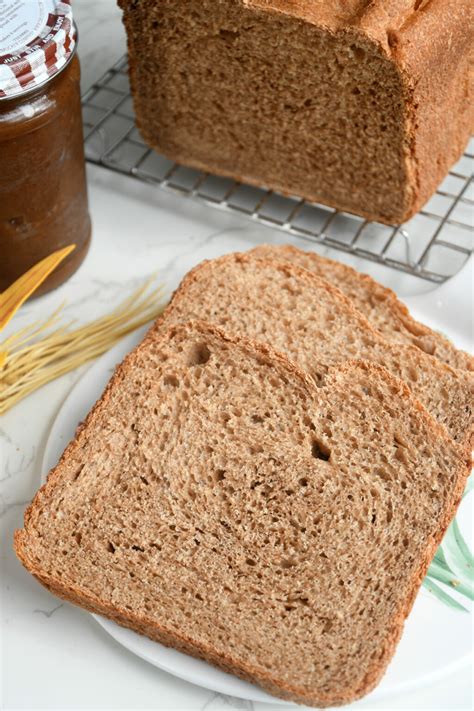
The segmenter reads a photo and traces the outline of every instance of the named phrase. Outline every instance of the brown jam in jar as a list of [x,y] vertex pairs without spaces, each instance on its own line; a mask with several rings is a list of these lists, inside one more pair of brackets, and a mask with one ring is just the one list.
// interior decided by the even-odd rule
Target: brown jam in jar
[[[10,74],[5,84],[5,75],[0,74],[0,292],[40,260],[56,250],[73,243],[77,246],[39,288],[35,295],[47,292],[63,283],[81,264],[89,247],[91,226],[88,208],[83,142],[80,91],[80,65],[75,51],[76,39],[69,3],[48,0],[50,11],[44,19],[46,27],[21,47],[28,50],[26,64],[39,46],[45,65],[32,63],[25,72],[25,53],[18,50],[18,46],[6,53],[0,38],[0,72],[7,65]],[[41,24],[41,3],[40,11],[30,22],[35,33]],[[17,41],[24,39],[19,16],[17,26]],[[34,3],[19,0],[25,12],[29,12]],[[51,21],[51,8],[57,11]],[[55,55],[49,50],[52,41]],[[60,39],[64,39],[61,52]]]

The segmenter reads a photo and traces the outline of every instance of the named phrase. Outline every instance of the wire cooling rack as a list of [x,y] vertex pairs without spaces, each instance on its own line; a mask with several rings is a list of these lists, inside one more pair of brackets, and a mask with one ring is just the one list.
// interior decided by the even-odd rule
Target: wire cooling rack
[[88,161],[152,184],[196,199],[214,207],[242,214],[257,223],[275,228],[298,237],[359,256],[436,283],[441,283],[458,271],[474,249],[474,188],[472,172],[474,141],[421,212],[402,226],[386,226],[294,197],[287,197],[263,188],[256,188],[231,180],[185,167],[170,161],[149,148],[143,141],[136,127],[127,71],[127,60],[125,56],[106,72],[83,96],[83,110],[86,157]]

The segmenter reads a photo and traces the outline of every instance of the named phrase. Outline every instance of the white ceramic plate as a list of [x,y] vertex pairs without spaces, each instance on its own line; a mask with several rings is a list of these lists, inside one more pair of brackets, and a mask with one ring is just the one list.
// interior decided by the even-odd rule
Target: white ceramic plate
[[[447,608],[422,588],[407,622],[404,635],[386,674],[377,689],[364,699],[353,705],[362,708],[373,701],[430,684],[471,663],[473,642],[472,627],[466,615]],[[129,650],[152,664],[180,678],[220,693],[249,700],[286,704],[254,686],[215,668],[206,663],[165,647],[99,616],[95,616],[100,625],[117,641]],[[93,364],[73,389],[64,403],[51,430],[46,447],[43,462],[44,475],[56,464],[66,445],[73,436],[77,426],[100,396],[115,367],[141,339],[146,329],[141,329],[127,337]],[[468,532],[471,526],[469,506],[465,504],[461,516],[461,526]]]

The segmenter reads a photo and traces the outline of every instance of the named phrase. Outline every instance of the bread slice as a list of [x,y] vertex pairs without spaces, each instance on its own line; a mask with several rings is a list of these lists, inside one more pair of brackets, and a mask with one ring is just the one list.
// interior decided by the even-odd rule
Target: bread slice
[[284,357],[265,347],[226,336],[206,324],[185,324],[154,331],[122,364],[25,515],[24,529],[15,534],[16,553],[29,571],[53,593],[172,647],[205,659],[284,698],[320,706],[345,703],[368,692],[380,679],[395,647],[423,576],[461,495],[467,471],[455,445],[410,394],[408,388],[375,365],[349,363],[330,372],[321,388]]
[[352,358],[362,359],[382,365],[394,375],[403,379],[432,415],[443,424],[456,442],[470,449],[474,431],[474,378],[467,372],[454,370],[412,346],[390,343],[377,333],[341,292],[324,280],[295,265],[278,261],[260,259],[250,254],[231,254],[199,265],[186,276],[166,312],[168,323],[200,319],[220,325],[230,332],[250,337],[272,345],[292,359],[318,383],[330,367]]
[[249,253],[256,256],[287,261],[307,269],[316,275],[325,279],[338,288],[351,300],[353,304],[387,340],[416,346],[428,354],[449,365],[453,368],[474,372],[474,358],[470,354],[458,349],[444,336],[412,318],[407,308],[397,297],[395,293],[367,275],[339,262],[321,256],[313,252],[304,251],[289,245],[282,246],[260,245]]

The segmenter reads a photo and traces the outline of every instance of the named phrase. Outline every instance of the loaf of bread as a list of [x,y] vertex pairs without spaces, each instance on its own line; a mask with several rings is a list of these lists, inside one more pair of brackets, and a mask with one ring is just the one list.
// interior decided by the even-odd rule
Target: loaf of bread
[[377,365],[349,363],[330,371],[320,387],[283,356],[266,347],[226,336],[206,324],[186,324],[154,330],[120,367],[26,513],[24,527],[15,537],[16,552],[27,569],[53,593],[162,643],[205,659],[284,698],[321,707],[348,702],[367,693],[380,679],[392,655],[426,569],[461,497],[468,471],[453,442],[402,384]]
[[[362,359],[384,366],[391,374],[404,380],[434,418],[444,425],[451,436],[463,450],[470,452],[474,434],[474,378],[471,373],[455,370],[431,357],[414,346],[388,342],[374,330],[366,319],[337,288],[307,270],[292,264],[245,254],[230,254],[214,260],[201,263],[185,277],[165,313],[167,323],[185,322],[192,319],[201,319],[222,327],[229,332],[249,337],[272,346],[286,355],[319,383],[330,367],[352,359]],[[159,320],[155,328],[162,327]]]
[[462,152],[473,124],[473,96],[469,67],[474,25],[472,0],[358,0],[328,2],[320,0],[119,0],[127,33],[131,84],[138,127],[147,143],[170,158],[193,167],[322,203],[386,223],[399,223],[408,219],[427,201]]
[[375,329],[384,336],[387,340],[416,346],[426,353],[451,366],[452,368],[474,372],[474,357],[468,353],[456,348],[453,343],[441,334],[414,320],[405,305],[400,301],[395,293],[370,277],[344,264],[321,256],[313,252],[304,251],[290,245],[276,246],[264,244],[257,247],[249,252],[254,255],[291,262],[305,268],[334,285],[347,296],[355,308],[363,314]]

